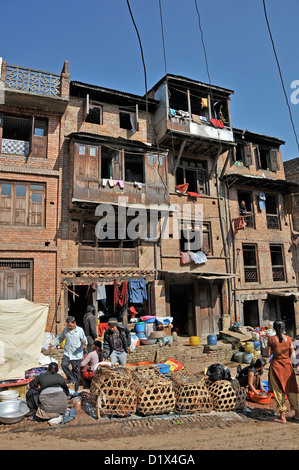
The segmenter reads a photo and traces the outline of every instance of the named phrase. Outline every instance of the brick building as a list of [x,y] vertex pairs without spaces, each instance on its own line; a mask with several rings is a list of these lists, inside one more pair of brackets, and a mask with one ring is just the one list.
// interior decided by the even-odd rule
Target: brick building
[[[297,333],[299,325],[298,294],[298,284],[295,267],[296,259],[292,241],[292,219],[289,205],[290,195],[299,189],[299,185],[286,180],[280,149],[284,142],[278,139],[234,128],[234,138],[236,146],[223,162],[223,173],[221,178],[228,209],[227,231],[233,270],[236,275],[233,289],[235,302],[236,320],[243,325],[262,326],[278,318],[285,319],[287,333],[293,336]],[[245,201],[245,212],[241,205]]]
[[[293,227],[292,238],[292,249],[294,253],[296,269],[297,281],[298,286],[299,284],[299,189],[297,188],[291,196],[290,203],[290,210],[292,214]],[[286,179],[291,182],[299,184],[299,157],[284,162],[284,168]]]
[[67,106],[69,95],[69,85],[68,62],[64,63],[62,72],[58,74],[9,65],[5,61],[1,61],[0,142],[0,224],[1,228],[0,259],[0,299],[25,297],[32,301],[50,304],[47,330],[55,330],[57,321],[57,307],[59,303],[60,289],[61,255],[60,232],[62,181],[62,154],[64,113]]
[[[234,143],[229,108],[230,90],[210,86],[182,77],[167,75],[152,88],[146,97],[121,92],[78,82],[71,82],[69,103],[66,114],[64,155],[62,231],[62,281],[69,290],[64,290],[62,303],[65,314],[74,313],[81,323],[87,304],[92,303],[108,317],[116,313],[114,307],[114,282],[121,287],[124,281],[144,278],[148,297],[142,305],[129,302],[128,309],[132,306],[143,313],[174,317],[174,328],[182,333],[204,335],[218,333],[223,321],[223,315],[231,313],[231,279],[235,276],[230,269],[220,221],[223,217],[216,177],[216,165],[220,155],[233,147]],[[96,216],[96,208],[101,203],[112,205],[115,211],[116,227],[120,226],[121,200],[147,210],[146,230],[138,240],[117,237],[113,240],[98,240],[95,235],[95,227],[100,218]],[[191,211],[186,220],[180,221],[175,237],[174,220],[177,213],[183,213],[183,206],[188,206]],[[202,220],[203,237],[194,249],[190,244],[194,233]],[[105,304],[97,300],[96,283],[105,284],[107,298]],[[192,249],[204,255],[201,261],[189,258]],[[129,315],[127,309],[118,309],[119,318],[126,320]],[[154,233],[150,232],[150,217],[157,215]],[[177,192],[180,185],[188,185],[188,192]],[[219,126],[221,116],[226,125]],[[127,212],[127,223],[133,220]],[[168,222],[169,232],[164,232]]]
[[[1,69],[6,100],[0,105],[1,131],[0,175],[1,191],[0,221],[2,231],[0,277],[0,295],[4,298],[26,297],[35,301],[50,303],[47,331],[60,332],[67,315],[74,314],[80,326],[88,304],[103,312],[102,322],[114,316],[127,323],[135,310],[144,315],[172,316],[174,328],[182,334],[204,336],[215,334],[235,321],[252,326],[260,326],[280,317],[286,319],[288,331],[294,335],[298,327],[298,286],[291,214],[288,208],[290,194],[298,192],[297,182],[286,181],[280,152],[281,140],[233,128],[230,113],[231,90],[168,73],[144,96],[114,90],[69,79],[67,61],[60,76],[9,66],[4,61]],[[123,304],[121,294],[132,285],[137,286],[142,299],[129,295],[129,302]],[[246,214],[240,214],[240,201],[245,201]],[[23,85],[33,75],[31,88]]]

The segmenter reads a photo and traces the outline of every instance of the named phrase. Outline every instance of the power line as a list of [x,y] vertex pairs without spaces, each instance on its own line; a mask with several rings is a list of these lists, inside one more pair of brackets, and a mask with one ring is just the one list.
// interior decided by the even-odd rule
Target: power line
[[264,12],[265,17],[270,38],[278,69],[279,73],[286,102],[289,112],[291,122],[296,141],[298,149],[299,151],[299,144],[298,139],[293,120],[291,109],[289,104],[287,95],[282,74],[281,69],[276,51],[274,42],[267,14],[265,0],[263,0],[263,4]]

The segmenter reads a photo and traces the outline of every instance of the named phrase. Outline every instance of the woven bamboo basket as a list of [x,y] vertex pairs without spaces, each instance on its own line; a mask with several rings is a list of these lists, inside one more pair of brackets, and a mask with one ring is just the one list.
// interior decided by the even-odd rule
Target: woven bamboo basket
[[221,380],[214,382],[207,380],[207,386],[213,401],[213,409],[216,411],[222,411],[226,412],[242,408],[242,404],[243,396],[242,398],[243,391],[237,385],[235,380],[232,385],[232,381],[225,380]]
[[163,376],[157,368],[152,368],[148,367],[134,371],[132,374],[137,391],[137,412],[142,415],[146,416],[148,415],[163,414],[172,412],[175,408],[176,399],[171,380]]
[[136,412],[137,400],[136,389],[133,381],[131,372],[125,368],[118,366],[112,367],[110,368],[102,368],[97,371],[91,383],[90,392],[93,397],[96,398],[96,403],[97,417],[126,417]]
[[205,381],[204,378],[201,378],[194,374],[186,371],[178,371],[172,373],[171,376],[176,397],[176,408],[178,412],[186,414],[197,412],[208,413],[213,409],[213,402]]

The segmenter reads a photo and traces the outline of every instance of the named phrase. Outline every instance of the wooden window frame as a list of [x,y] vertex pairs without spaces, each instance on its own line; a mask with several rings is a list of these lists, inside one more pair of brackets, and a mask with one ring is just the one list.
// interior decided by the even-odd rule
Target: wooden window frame
[[[197,194],[202,194],[209,195],[208,175],[207,168],[207,160],[198,160],[186,158],[181,158],[176,170],[176,184],[186,184],[187,182],[186,175],[186,171],[193,171],[196,175]],[[183,173],[183,182],[177,182],[177,173],[180,169]],[[204,178],[204,183],[200,185],[200,175]],[[200,168],[196,165],[203,165],[204,168]],[[192,162],[195,166],[191,166]]]
[[[283,245],[281,244],[277,244],[271,243],[269,246],[270,251],[270,255],[272,271],[273,281],[276,282],[286,282],[286,270],[284,252]],[[274,265],[272,261],[272,253],[271,248],[280,248],[280,253],[282,261],[282,264],[278,265]],[[282,272],[283,274],[283,279],[275,279],[275,272]]]
[[[28,227],[45,227],[45,215],[46,209],[45,205],[46,197],[46,185],[42,183],[24,182],[18,181],[0,180],[0,205],[2,208],[2,184],[7,184],[11,185],[11,189],[10,222],[1,222],[0,220],[0,225],[5,226]],[[24,209],[17,209],[17,197],[24,197],[22,196],[16,196],[16,189],[18,185],[21,186],[25,186],[26,190],[25,197],[25,205]],[[33,201],[33,194],[41,194],[41,203],[40,201],[41,211],[39,212],[34,212],[35,201]],[[17,211],[21,211],[25,212],[25,219],[24,223],[17,222]],[[41,223],[34,223],[33,220],[34,214],[36,218],[36,216],[40,213]],[[43,190],[34,188],[35,185],[39,186],[43,186]]]
[[[31,121],[29,134],[28,136],[29,150],[28,155],[24,154],[20,154],[20,156],[32,157],[37,158],[47,158],[48,136],[48,118],[43,117],[27,116],[20,116],[16,114],[13,114],[14,117],[19,118],[28,119],[26,120]],[[10,113],[0,113],[0,153],[2,153],[2,143],[3,135],[4,123],[4,119],[5,115],[10,116]],[[36,121],[39,121],[41,127],[43,127],[45,131],[45,136],[39,136],[35,134],[36,125]],[[5,155],[19,155],[12,153],[3,153]],[[38,147],[42,148],[41,154],[38,153]],[[14,140],[19,140],[18,138]]]
[[[262,170],[275,172],[279,171],[280,167],[279,162],[279,153],[278,149],[261,145],[257,145],[256,148],[256,152],[258,163],[259,169]],[[261,162],[260,150],[262,150],[266,152],[266,158],[267,168],[263,168]]]
[[[253,243],[246,243],[242,244],[243,259],[244,277],[244,281],[252,283],[252,282],[259,283],[260,281],[260,276],[258,260],[258,249],[257,244]],[[246,249],[246,247],[250,247],[254,247],[255,261],[255,265],[245,265],[244,258],[244,252]],[[254,279],[255,280],[246,279],[246,268],[247,270],[249,269],[256,270],[256,280]]]
[[[103,125],[103,104],[97,101],[93,100],[91,100],[89,94],[87,94],[85,99],[83,113],[83,120],[87,123],[98,125]],[[99,122],[94,121],[90,115],[93,109],[98,109],[99,111],[100,119],[99,117]]]
[[[202,237],[202,245],[200,249],[197,251],[201,251],[208,256],[212,256],[213,254],[212,234],[211,229],[211,222],[207,222],[205,221],[203,222],[202,223],[202,235],[207,234],[208,236],[208,248],[207,250],[203,249],[204,240]],[[182,222],[181,227],[181,236],[182,238],[183,230],[188,230],[188,232],[194,231],[196,225],[196,221],[185,221],[187,222]],[[181,242],[180,244],[180,251],[185,252],[192,251],[194,250],[190,250],[190,244],[189,247],[183,249]],[[190,237],[189,239],[185,238],[185,242],[189,243],[190,241]],[[191,226],[189,230],[186,227],[187,224]],[[199,221],[198,224],[200,224]]]

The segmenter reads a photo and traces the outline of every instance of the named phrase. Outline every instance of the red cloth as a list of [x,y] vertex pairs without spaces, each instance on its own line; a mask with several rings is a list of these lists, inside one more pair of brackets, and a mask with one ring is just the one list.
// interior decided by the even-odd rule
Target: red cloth
[[234,220],[234,232],[235,236],[237,234],[239,230],[244,230],[246,226],[246,223],[244,217],[241,217],[241,216],[235,219]]
[[191,197],[199,197],[201,196],[197,193],[193,192],[187,192],[187,194]]
[[212,117],[211,121],[210,121],[213,126],[219,128],[224,128],[224,125],[222,120],[213,119]]
[[114,306],[119,305],[119,306],[123,306],[127,304],[128,296],[128,292],[127,283],[125,280],[122,284],[121,287],[119,287],[116,281],[116,279],[114,279]]
[[183,194],[187,191],[189,184],[190,183],[186,183],[186,184],[177,185],[176,187],[176,191]]
[[99,333],[98,331],[99,336],[103,336],[105,329],[106,331],[109,327],[108,328],[108,323],[99,323],[98,327]]

